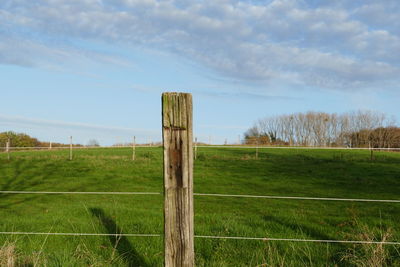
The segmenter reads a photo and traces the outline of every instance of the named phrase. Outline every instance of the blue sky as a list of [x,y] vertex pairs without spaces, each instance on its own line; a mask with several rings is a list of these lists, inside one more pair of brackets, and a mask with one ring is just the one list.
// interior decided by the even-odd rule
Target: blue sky
[[67,143],[70,135],[74,136],[74,141],[84,144],[95,138],[103,145],[130,141],[135,134],[139,142],[157,141],[161,139],[160,96],[163,91],[192,92],[194,100],[194,131],[199,140],[208,142],[211,135],[212,143],[237,142],[239,136],[258,119],[270,115],[312,110],[338,113],[361,109],[377,110],[400,119],[400,77],[400,2],[396,0],[376,1],[306,1],[286,0],[264,1],[205,0],[201,1],[113,0],[2,0],[0,4],[0,131],[9,130],[28,133],[42,140]]

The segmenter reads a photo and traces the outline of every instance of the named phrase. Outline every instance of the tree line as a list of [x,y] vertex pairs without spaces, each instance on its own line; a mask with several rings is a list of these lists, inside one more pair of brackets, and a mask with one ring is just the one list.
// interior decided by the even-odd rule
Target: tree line
[[371,111],[358,111],[341,114],[309,111],[305,113],[296,113],[285,115],[270,116],[260,119],[249,129],[244,134],[246,144],[282,145],[295,146],[350,147],[396,148],[400,147],[400,128],[395,125],[395,120],[383,113]]
[[[23,133],[17,133],[12,131],[9,131],[5,132],[1,132],[0,135],[0,147],[5,147],[8,140],[10,142],[9,145],[11,147],[50,147],[50,142],[44,142],[40,141],[36,138],[35,138]],[[52,143],[53,148],[54,147],[65,147],[70,145],[68,144],[56,143]],[[80,146],[82,145],[78,145],[74,144],[74,146]]]

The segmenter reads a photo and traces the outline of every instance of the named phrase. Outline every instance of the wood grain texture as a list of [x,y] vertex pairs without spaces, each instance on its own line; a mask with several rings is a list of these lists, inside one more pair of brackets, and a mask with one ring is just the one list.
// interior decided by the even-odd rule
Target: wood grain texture
[[193,199],[193,146],[192,123],[192,98],[191,94],[183,93],[162,93],[162,114],[164,161],[164,224],[165,238],[164,242],[165,246],[165,266],[169,267],[194,266],[194,262]]

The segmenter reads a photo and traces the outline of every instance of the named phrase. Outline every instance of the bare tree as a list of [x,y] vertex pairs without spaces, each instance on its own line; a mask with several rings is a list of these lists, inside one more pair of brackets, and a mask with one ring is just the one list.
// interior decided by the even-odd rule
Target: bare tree
[[257,121],[245,134],[247,144],[257,141],[261,137],[265,137],[262,142],[266,143],[311,146],[352,146],[357,147],[380,146],[385,147],[389,139],[389,133],[386,128],[394,125],[394,119],[388,120],[386,115],[382,113],[373,111],[359,111],[341,114],[330,114],[322,112],[311,112],[304,113],[296,113],[292,114],[266,117]]

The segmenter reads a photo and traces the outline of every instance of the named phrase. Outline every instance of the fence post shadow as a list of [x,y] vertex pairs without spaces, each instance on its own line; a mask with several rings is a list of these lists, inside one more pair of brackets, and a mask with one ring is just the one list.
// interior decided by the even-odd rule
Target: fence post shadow
[[[138,253],[127,238],[124,236],[109,235],[111,236],[108,237],[111,244],[116,250],[122,259],[126,262],[127,266],[143,267],[147,267],[149,266],[146,262],[144,258],[140,255]],[[122,231],[111,217],[107,216],[102,209],[98,208],[89,208],[89,210],[93,216],[97,217],[106,230],[108,234],[122,234]]]

